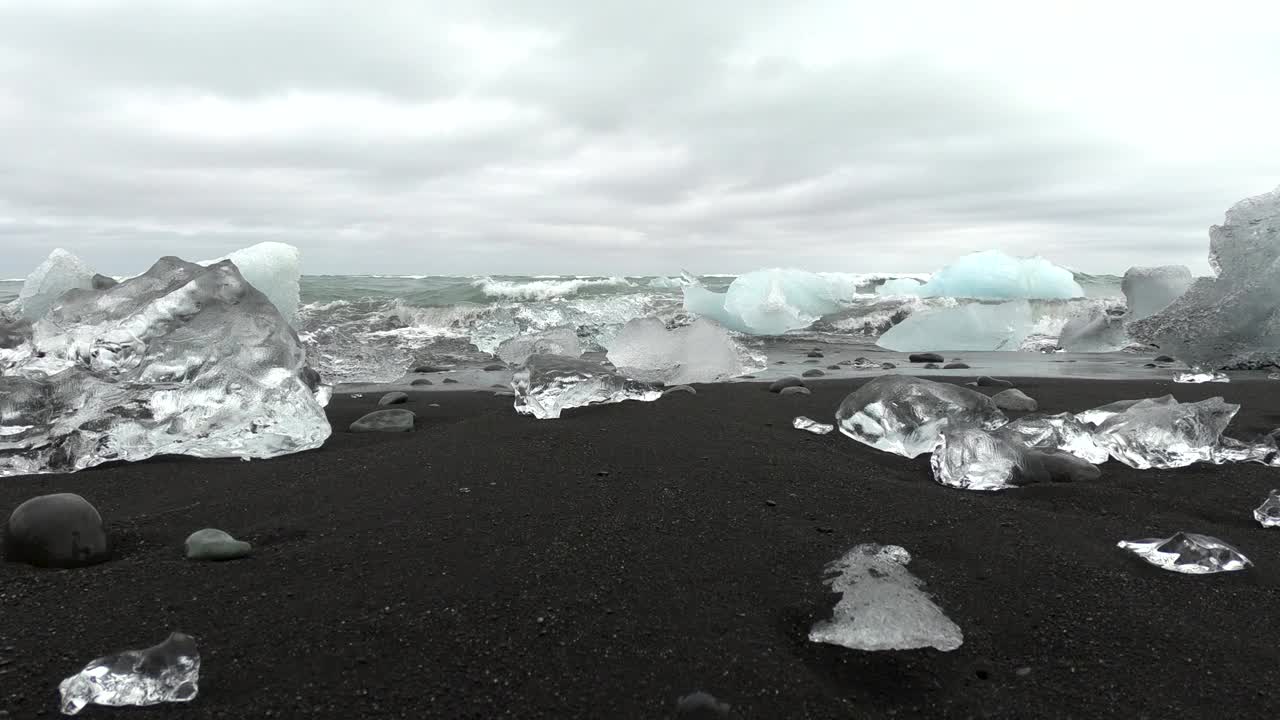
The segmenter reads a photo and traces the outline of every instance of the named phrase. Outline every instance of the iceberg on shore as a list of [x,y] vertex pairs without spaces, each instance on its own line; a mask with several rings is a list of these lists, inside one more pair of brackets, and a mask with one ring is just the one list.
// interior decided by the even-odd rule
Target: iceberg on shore
[[1015,257],[998,250],[987,250],[963,256],[932,275],[928,282],[913,288],[905,282],[893,281],[882,294],[910,293],[925,297],[944,297],[1001,300],[1028,299],[1070,299],[1084,296],[1084,291],[1070,270],[1056,265],[1042,257]]
[[1025,299],[995,304],[971,303],[953,307],[914,313],[881,335],[877,342],[880,347],[897,352],[945,351],[979,351],[1018,350],[1023,341],[1033,332],[1034,324],[1030,305]]
[[1167,307],[1187,290],[1194,281],[1189,268],[1181,265],[1151,267],[1134,266],[1128,269],[1123,276],[1121,288],[1126,300],[1128,311],[1127,320],[1132,321],[1140,320],[1155,314]]
[[806,328],[824,315],[837,312],[846,306],[842,299],[851,293],[834,280],[817,274],[791,269],[770,269],[751,272],[735,278],[725,293],[711,291],[695,281],[683,286],[684,304],[687,311],[712,319],[732,330],[757,335],[779,335],[791,330]]
[[766,365],[766,357],[752,353],[734,339],[728,331],[711,320],[700,318],[690,325],[669,330],[660,319],[650,317],[631,320],[607,343],[608,359],[623,373],[642,381],[677,384],[717,382],[764,369]]

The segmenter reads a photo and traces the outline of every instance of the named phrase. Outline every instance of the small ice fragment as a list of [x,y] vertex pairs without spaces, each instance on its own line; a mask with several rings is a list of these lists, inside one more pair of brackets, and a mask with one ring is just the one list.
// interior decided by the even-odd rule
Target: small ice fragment
[[816,622],[809,634],[810,641],[838,645],[857,650],[900,650],[930,647],[949,652],[961,646],[963,639],[961,629],[943,613],[922,588],[923,582],[906,569],[911,557],[906,549],[894,545],[862,544],[851,549],[840,559],[827,566],[825,584],[843,595],[834,609],[832,620]]
[[1263,464],[1271,464],[1276,455],[1277,449],[1274,438],[1268,436],[1257,442],[1251,443],[1224,436],[1222,436],[1217,446],[1213,448],[1210,461],[1215,464],[1246,462],[1255,462]]
[[1259,507],[1254,510],[1254,518],[1264,527],[1280,527],[1280,489],[1273,489],[1265,500]]
[[1211,383],[1225,383],[1230,382],[1229,377],[1224,373],[1220,371],[1212,371],[1199,368],[1193,368],[1188,371],[1176,372],[1174,376],[1174,381],[1178,383],[1190,384]]
[[914,457],[933,450],[943,429],[949,427],[974,426],[989,430],[1004,424],[1008,420],[987,396],[964,387],[909,376],[885,375],[873,379],[845,398],[836,413],[837,424],[841,432],[847,436],[883,451]]
[[626,377],[599,364],[577,358],[535,353],[513,374],[512,386],[516,399],[514,405],[517,412],[541,419],[559,418],[562,410],[590,405],[621,402],[627,400],[654,401],[661,397],[661,391],[651,386]]
[[1280,372],[1272,372],[1267,375],[1268,380],[1280,380]]
[[1120,541],[1116,546],[1130,551],[1151,564],[1166,570],[1188,574],[1205,574],[1243,570],[1253,563],[1234,547],[1217,538],[1199,534],[1179,532],[1167,539],[1149,539],[1134,541]]
[[67,678],[58,685],[62,701],[61,712],[67,715],[78,714],[88,703],[109,706],[145,706],[168,702],[189,702],[197,696],[200,660],[194,639],[182,633],[172,633],[163,643],[143,650],[125,651],[94,660],[76,675]]
[[815,434],[824,435],[834,431],[834,425],[820,423],[805,416],[799,416],[793,419],[793,427],[797,429],[804,430]]

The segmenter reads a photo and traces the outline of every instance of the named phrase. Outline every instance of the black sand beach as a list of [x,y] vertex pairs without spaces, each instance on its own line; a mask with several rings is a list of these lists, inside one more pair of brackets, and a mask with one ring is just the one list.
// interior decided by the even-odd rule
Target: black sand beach
[[[987,494],[948,489],[931,482],[927,455],[913,461],[867,448],[837,433],[818,437],[790,427],[796,414],[827,421],[857,380],[814,381],[812,397],[781,397],[749,384],[698,386],[698,393],[573,411],[556,422],[515,415],[508,399],[481,392],[419,392],[406,406],[419,414],[415,433],[353,436],[346,425],[376,406],[377,395],[336,397],[329,411],[336,433],[322,450],[259,463],[164,458],[61,476],[0,478],[0,513],[39,493],[79,492],[101,510],[119,546],[116,560],[86,569],[58,572],[0,563],[0,711],[0,718],[57,717],[57,682],[108,651],[149,646],[177,629],[196,637],[203,661],[199,696],[192,704],[121,710],[88,707],[84,718],[665,718],[680,696],[702,689],[729,703],[742,718],[1272,718],[1280,679],[1280,531],[1258,527],[1250,512],[1280,480],[1280,470],[1252,464],[1139,472],[1109,461],[1100,481]],[[809,625],[829,615],[834,599],[821,584],[823,565],[860,542],[899,543],[915,556],[911,567],[966,636],[959,650],[864,653],[807,642]],[[1242,437],[1280,427],[1280,381],[1187,386],[1156,382],[1025,379],[1017,384],[1048,411],[1081,410],[1120,399],[1174,394],[1182,401],[1222,395],[1244,406],[1228,433]],[[1235,544],[1257,564],[1246,572],[1196,578],[1157,570],[1114,547],[1118,540],[1170,535],[1179,529],[1211,534]],[[255,544],[253,558],[217,565],[183,560],[182,539],[202,527],[219,527]]]

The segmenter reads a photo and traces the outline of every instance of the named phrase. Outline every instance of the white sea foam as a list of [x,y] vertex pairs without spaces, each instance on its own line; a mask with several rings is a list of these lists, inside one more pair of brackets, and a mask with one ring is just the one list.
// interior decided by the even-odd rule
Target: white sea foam
[[591,288],[628,287],[632,284],[623,277],[616,277],[592,279],[588,278],[535,280],[530,282],[496,280],[491,277],[483,277],[471,283],[489,297],[512,300],[546,300],[571,296],[584,289]]

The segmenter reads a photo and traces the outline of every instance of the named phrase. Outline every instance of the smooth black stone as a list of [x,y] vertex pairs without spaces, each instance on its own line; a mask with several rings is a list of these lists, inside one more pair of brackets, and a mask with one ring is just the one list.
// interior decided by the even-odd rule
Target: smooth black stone
[[10,515],[4,531],[4,555],[6,559],[42,567],[61,568],[83,567],[104,561],[110,557],[110,543],[101,516],[92,504],[79,495],[68,493],[59,493],[32,498],[21,504]]
[[988,376],[979,376],[977,380],[978,385],[982,387],[989,387],[1010,388],[1014,387],[1014,383],[1009,381],[990,377]]
[[944,357],[936,353],[916,353],[908,355],[909,362],[916,363],[939,363],[944,362]]
[[455,379],[451,378],[446,378],[442,381],[444,385],[445,384],[460,384],[458,383],[460,382]]
[[828,370],[838,370],[842,369],[840,365],[838,364],[834,364],[827,367]]
[[1154,362],[1158,362],[1171,363],[1176,361],[1173,357],[1166,355],[1161,355],[1154,358]]
[[811,377],[821,377],[825,375],[824,371],[815,368],[815,369],[808,370],[802,373],[802,377],[808,378]]
[[502,371],[507,369],[506,365],[500,364],[493,364],[483,367],[484,371],[488,372],[497,371]]
[[413,372],[425,374],[446,372],[453,369],[451,367],[430,365],[423,365],[414,368]]
[[423,378],[419,378],[421,379],[416,379],[411,382],[411,386],[423,386],[434,385],[433,381]]
[[812,358],[822,358],[826,356],[821,352],[816,351],[812,351],[807,353],[807,357]]
[[929,363],[925,365],[924,364],[924,369],[940,369],[940,366],[936,363]]
[[894,369],[897,367],[894,363],[888,362],[884,362],[880,364],[882,369]]
[[405,432],[412,431],[415,417],[414,413],[408,410],[400,409],[389,409],[372,412],[360,418],[351,424],[350,431],[354,433],[383,432]]
[[794,394],[805,395],[811,395],[811,390],[805,386],[789,386],[781,389],[779,392],[780,395],[790,395]]
[[394,391],[386,394],[379,399],[378,406],[387,406],[407,403],[409,397],[405,392]]
[[962,362],[951,362],[942,367],[947,370],[958,369],[969,369],[970,366]]
[[788,387],[805,387],[804,381],[799,378],[792,376],[788,376],[775,381],[768,388],[770,392],[777,393]]

